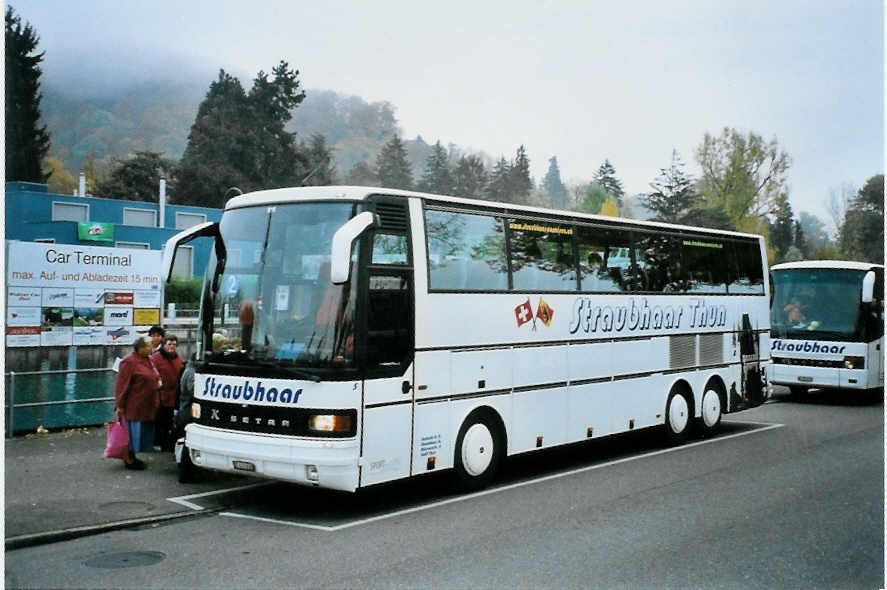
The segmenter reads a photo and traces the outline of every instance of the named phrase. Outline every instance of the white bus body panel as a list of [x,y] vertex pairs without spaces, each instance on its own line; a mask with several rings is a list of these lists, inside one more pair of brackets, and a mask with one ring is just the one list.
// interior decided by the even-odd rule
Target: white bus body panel
[[835,363],[842,363],[845,356],[865,357],[866,365],[864,369],[849,369],[842,367],[826,367],[801,364],[784,364],[774,362],[769,370],[769,380],[772,384],[799,387],[822,387],[860,390],[876,388],[884,385],[881,345],[883,339],[870,343],[785,339],[772,339],[771,356],[775,358],[784,358],[799,362],[829,361]]
[[403,375],[398,377],[367,380],[364,383],[364,413],[362,421],[362,441],[363,439],[360,485],[369,485],[410,476],[410,454],[412,431],[413,410],[411,389],[404,393],[403,382],[412,383],[413,370],[411,365]]

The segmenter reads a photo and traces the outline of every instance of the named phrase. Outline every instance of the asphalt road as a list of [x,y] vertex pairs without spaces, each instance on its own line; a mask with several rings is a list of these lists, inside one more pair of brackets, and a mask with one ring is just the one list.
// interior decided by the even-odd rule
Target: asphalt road
[[782,398],[753,410],[731,415],[719,437],[669,450],[650,433],[638,433],[509,460],[497,485],[481,494],[458,497],[449,487],[447,479],[438,475],[371,489],[353,496],[277,484],[199,499],[228,507],[220,513],[7,552],[4,558],[6,587],[112,588],[123,587],[246,587],[435,587],[770,588],[884,588],[884,420],[882,403],[853,403],[834,395],[823,395],[796,404]]

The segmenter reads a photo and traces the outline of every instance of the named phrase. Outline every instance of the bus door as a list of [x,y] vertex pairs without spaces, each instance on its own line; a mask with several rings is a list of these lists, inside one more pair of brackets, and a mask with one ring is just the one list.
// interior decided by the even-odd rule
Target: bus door
[[761,372],[758,335],[752,326],[748,314],[743,314],[740,335],[740,352],[742,372],[742,399],[741,407],[757,406],[763,402],[764,389],[761,377]]
[[364,486],[409,476],[411,463],[413,411],[413,319],[414,311],[412,257],[410,252],[409,219],[406,199],[375,197],[370,202],[381,221],[380,226],[368,235],[361,253],[362,285],[361,344],[358,348],[367,375],[364,383],[360,485]]

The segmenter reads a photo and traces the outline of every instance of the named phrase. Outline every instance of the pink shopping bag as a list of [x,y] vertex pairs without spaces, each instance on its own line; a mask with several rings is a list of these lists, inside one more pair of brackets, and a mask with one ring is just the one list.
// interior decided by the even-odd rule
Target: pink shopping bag
[[103,454],[104,458],[116,458],[124,460],[129,456],[129,434],[120,414],[115,414],[114,420],[108,424],[107,444]]

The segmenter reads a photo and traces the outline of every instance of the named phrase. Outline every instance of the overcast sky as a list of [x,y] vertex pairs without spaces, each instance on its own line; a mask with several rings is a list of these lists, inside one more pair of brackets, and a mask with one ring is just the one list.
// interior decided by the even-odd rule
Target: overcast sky
[[790,2],[779,0],[556,1],[448,2],[397,1],[357,2],[255,1],[19,0],[13,6],[40,34],[47,74],[79,68],[91,75],[106,70],[105,80],[135,80],[160,73],[205,75],[207,88],[219,67],[241,75],[246,86],[259,69],[268,70],[282,58],[299,70],[304,88],[327,89],[393,104],[405,137],[450,143],[512,158],[518,145],[526,145],[537,183],[546,173],[550,156],[557,155],[563,180],[588,179],[606,157],[612,162],[629,195],[645,191],[676,148],[694,173],[699,171],[693,154],[706,132],[718,134],[725,125],[776,139],[790,156],[790,200],[795,211],[810,211],[828,223],[828,193],[846,182],[858,187],[884,169],[883,104],[883,5],[879,0]]

